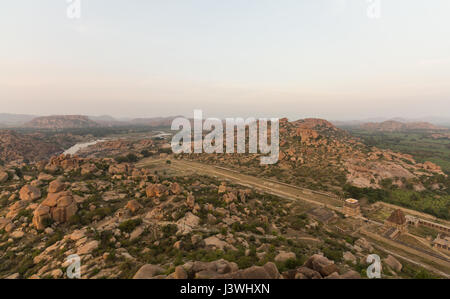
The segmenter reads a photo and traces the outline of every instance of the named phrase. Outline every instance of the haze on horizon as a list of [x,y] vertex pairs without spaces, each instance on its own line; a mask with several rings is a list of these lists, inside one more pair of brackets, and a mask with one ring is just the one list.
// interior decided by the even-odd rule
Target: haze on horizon
[[68,3],[64,0],[16,0],[3,3],[0,12],[0,113],[13,113],[43,115],[60,114],[111,115],[117,117],[150,117],[174,115],[192,115],[193,109],[202,109],[207,115],[224,116],[288,117],[294,119],[305,117],[319,117],[329,119],[360,119],[374,117],[393,117],[416,118],[430,115],[450,118],[450,0],[381,0],[381,18],[368,18],[366,0],[248,0],[211,1],[207,0],[140,1],[82,0],[81,19],[69,19],[66,14]]

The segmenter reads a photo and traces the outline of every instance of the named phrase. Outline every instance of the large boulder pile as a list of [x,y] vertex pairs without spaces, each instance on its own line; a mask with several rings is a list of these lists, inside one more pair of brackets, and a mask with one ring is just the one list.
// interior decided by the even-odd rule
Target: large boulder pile
[[83,161],[84,160],[75,156],[67,155],[59,155],[61,156],[56,156],[51,158],[47,165],[46,164],[44,170],[50,173],[56,173],[60,170],[64,170],[62,171],[67,172],[73,171],[79,169],[80,165]]
[[110,174],[121,175],[128,174],[130,167],[129,165],[125,163],[120,163],[122,164],[111,164],[108,171]]
[[249,268],[226,274],[215,278],[232,279],[277,279],[281,278],[279,271],[274,263],[269,262],[262,266],[253,266]]
[[232,202],[236,202],[237,200],[237,194],[236,196],[237,192],[235,191],[233,192],[229,192],[225,194],[224,193],[223,200],[226,202],[224,203],[230,204]]
[[423,163],[423,168],[430,171],[434,173],[440,174],[444,174],[440,166],[437,165],[431,162],[427,161]]
[[98,172],[98,169],[94,163],[86,163],[81,166],[81,175],[83,175],[94,174]]
[[304,265],[294,270],[291,270],[283,273],[283,277],[287,279],[324,279],[322,278],[331,279],[357,279],[361,278],[360,274],[355,271],[351,270],[343,274],[339,274],[339,270],[335,263],[322,255],[315,254],[306,261]]
[[145,265],[140,268],[133,278],[138,279],[162,278],[185,279],[279,279],[281,276],[275,264],[269,262],[263,266],[253,266],[249,268],[240,270],[239,269],[236,263],[221,259],[221,260],[210,262],[202,262],[198,261],[194,262],[189,262],[181,266],[176,267],[175,271],[169,275],[159,275],[165,271],[160,266],[152,265]]
[[69,191],[64,191],[65,187],[65,184],[57,180],[50,183],[48,191],[49,191],[47,198],[38,206],[34,212],[33,217],[33,223],[36,228],[41,230],[45,228],[45,221],[49,218],[58,223],[62,223],[66,222],[74,215],[75,215],[78,209],[77,204],[73,197],[72,193]]
[[314,270],[318,272],[324,277],[326,277],[334,273],[334,272],[338,272],[338,269],[334,262],[323,256],[318,254],[316,254],[312,256],[305,262],[304,266],[310,269]]

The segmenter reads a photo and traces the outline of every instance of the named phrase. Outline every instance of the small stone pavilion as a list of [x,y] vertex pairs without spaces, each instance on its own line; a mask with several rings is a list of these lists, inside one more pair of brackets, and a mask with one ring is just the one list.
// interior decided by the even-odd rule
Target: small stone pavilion
[[343,208],[343,213],[348,216],[352,217],[356,217],[361,215],[360,205],[358,200],[350,198],[345,200]]

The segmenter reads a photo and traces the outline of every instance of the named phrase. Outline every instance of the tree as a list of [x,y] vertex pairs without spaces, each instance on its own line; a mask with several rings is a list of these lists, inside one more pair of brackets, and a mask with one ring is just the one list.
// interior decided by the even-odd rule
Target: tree
[[133,153],[129,153],[126,157],[126,160],[127,158],[128,162],[133,163],[138,161],[138,157],[134,154]]

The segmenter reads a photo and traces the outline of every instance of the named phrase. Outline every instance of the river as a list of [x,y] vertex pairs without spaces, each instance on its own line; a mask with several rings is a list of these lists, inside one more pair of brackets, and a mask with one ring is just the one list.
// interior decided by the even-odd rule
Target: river
[[93,142],[78,143],[66,150],[63,154],[67,155],[68,154],[73,155],[75,154],[82,149],[92,145],[98,144],[97,143],[105,141],[105,139],[98,139],[100,140],[91,141]]

